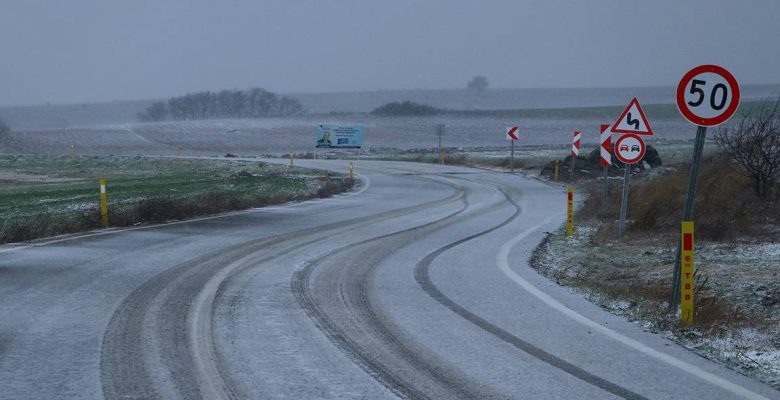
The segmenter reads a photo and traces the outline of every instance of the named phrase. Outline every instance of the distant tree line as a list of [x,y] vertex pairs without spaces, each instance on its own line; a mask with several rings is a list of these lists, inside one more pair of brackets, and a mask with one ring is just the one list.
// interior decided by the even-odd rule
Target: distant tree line
[[388,103],[374,109],[370,114],[381,116],[426,116],[439,114],[443,112],[443,110],[437,108],[429,105],[421,104],[409,101],[405,101],[401,102],[394,102]]
[[146,108],[144,112],[137,115],[140,122],[150,122],[163,121],[168,119],[179,120],[255,118],[296,115],[304,112],[303,106],[297,99],[273,93],[261,88],[254,88],[245,91],[233,90],[224,90],[217,92],[199,92],[171,98],[167,102],[156,102]]

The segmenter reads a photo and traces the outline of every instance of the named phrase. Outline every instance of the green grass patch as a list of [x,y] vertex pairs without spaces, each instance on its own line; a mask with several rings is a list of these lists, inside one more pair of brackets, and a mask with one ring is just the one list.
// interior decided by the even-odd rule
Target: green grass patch
[[100,227],[99,208],[99,179],[106,178],[110,226],[124,226],[150,222],[159,222],[318,197],[324,197],[350,189],[352,185],[343,175],[268,164],[256,161],[127,157],[90,157],[0,156],[0,243],[15,242]]

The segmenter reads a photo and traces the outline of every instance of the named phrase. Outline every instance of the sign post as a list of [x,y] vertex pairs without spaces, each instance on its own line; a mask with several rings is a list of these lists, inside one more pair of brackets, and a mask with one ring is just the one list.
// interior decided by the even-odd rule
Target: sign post
[[[729,119],[737,110],[740,99],[740,89],[736,78],[725,68],[715,65],[700,65],[690,70],[683,76],[678,85],[676,95],[676,101],[678,109],[683,116],[697,127],[689,179],[688,189],[683,216],[683,221],[693,221],[693,210],[696,186],[706,134],[707,127],[721,124]],[[674,309],[680,300],[682,247],[678,246],[673,277],[669,306],[670,310]]]
[[624,163],[625,172],[619,226],[619,237],[623,238],[625,230],[625,221],[627,210],[627,202],[631,170],[631,165],[640,162],[644,156],[646,151],[644,142],[639,135],[653,135],[653,131],[637,98],[634,97],[617,120],[612,126],[609,132],[624,134],[615,143],[614,154],[618,160]]
[[603,168],[604,182],[604,208],[606,209],[608,205],[608,170],[612,163],[611,160],[611,154],[612,150],[611,145],[611,137],[610,132],[607,131],[610,125],[606,124],[602,124],[600,127],[600,164]]
[[439,156],[439,162],[442,166],[444,163],[444,151],[442,147],[442,138],[444,131],[444,124],[438,124],[437,127],[438,140]]
[[567,236],[572,237],[574,228],[573,207],[573,188],[570,184],[567,188]]
[[631,134],[626,134],[617,139],[615,143],[615,155],[617,159],[624,163],[625,172],[621,206],[619,226],[619,237],[623,238],[625,231],[625,225],[630,178],[632,165],[641,161],[645,154],[646,150],[645,143],[639,135]]
[[516,126],[512,127],[506,128],[507,139],[510,140],[511,145],[510,146],[510,172],[514,172],[514,145],[515,141],[519,140],[519,128]]
[[99,179],[100,193],[100,203],[101,221],[103,228],[108,228],[107,200],[106,185],[106,179]]

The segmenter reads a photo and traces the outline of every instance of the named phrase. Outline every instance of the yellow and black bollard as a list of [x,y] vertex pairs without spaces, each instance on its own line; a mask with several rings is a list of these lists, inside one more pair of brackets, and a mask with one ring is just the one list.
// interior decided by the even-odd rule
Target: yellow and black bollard
[[107,204],[106,183],[106,179],[99,179],[100,189],[100,204],[101,220],[103,228],[108,228],[108,217]]

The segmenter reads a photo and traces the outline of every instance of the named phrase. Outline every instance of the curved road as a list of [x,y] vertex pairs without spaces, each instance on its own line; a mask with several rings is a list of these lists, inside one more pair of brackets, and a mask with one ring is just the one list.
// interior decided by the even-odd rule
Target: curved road
[[[528,265],[529,256],[547,232],[558,228],[563,219],[564,197],[559,189],[519,176],[464,168],[405,163],[360,161],[356,166],[362,181],[361,190],[334,198],[253,210],[171,224],[96,232],[22,245],[0,246],[0,398],[215,399],[272,398],[301,399],[384,398],[435,399],[605,399],[780,398],[779,392],[695,355],[658,336],[647,333],[540,277]],[[298,165],[346,171],[346,161],[309,161]]]

